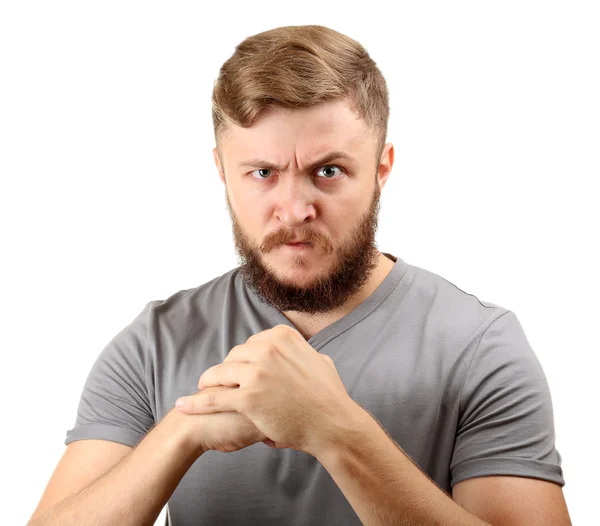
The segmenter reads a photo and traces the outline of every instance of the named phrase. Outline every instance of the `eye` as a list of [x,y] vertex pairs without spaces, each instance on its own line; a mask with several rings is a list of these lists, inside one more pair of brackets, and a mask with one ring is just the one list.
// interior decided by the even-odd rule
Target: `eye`
[[[324,176],[319,176],[316,178],[329,179],[334,179],[336,175],[335,169],[336,169],[343,174],[343,170],[339,166],[335,165],[323,165],[316,173],[324,173]],[[252,177],[261,180],[265,180],[269,178],[270,173],[273,170],[269,169],[258,169],[251,172]],[[255,172],[259,176],[254,176]]]
[[[259,169],[252,172],[250,173],[253,174],[256,172],[269,172],[272,170],[270,169]],[[266,179],[269,177],[265,177],[259,176],[261,177],[257,177],[257,179]]]
[[[338,179],[336,172],[337,169],[339,173],[344,173],[344,170],[338,166],[334,164],[326,164],[320,168],[317,172],[317,174],[323,173],[325,176],[317,176],[317,179]],[[271,172],[274,171],[270,168],[260,168],[249,173],[250,175],[256,179],[263,180],[270,179]]]
[[[330,174],[332,169],[337,169],[341,172],[343,172],[343,171],[339,166],[335,165],[326,165],[322,167],[323,171],[327,170]],[[334,178],[336,174],[334,170],[334,173],[330,175],[325,174],[325,177],[320,177],[318,178],[332,179]],[[317,173],[318,173],[322,172],[321,171],[320,169]]]

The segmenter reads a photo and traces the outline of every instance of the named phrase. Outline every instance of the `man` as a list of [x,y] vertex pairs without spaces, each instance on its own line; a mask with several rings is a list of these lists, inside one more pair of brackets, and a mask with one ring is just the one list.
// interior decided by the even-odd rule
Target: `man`
[[225,190],[240,266],[205,284],[150,303],[100,354],[85,383],[74,428],[67,432],[67,449],[30,524],[151,524],[167,501],[167,524],[311,524],[445,524],[450,525],[571,524],[562,492],[561,457],[556,449],[550,392],[543,371],[514,312],[465,293],[439,276],[376,249],[375,238],[380,193],[390,176],[394,158],[393,144],[385,142],[389,110],[386,84],[375,64],[358,42],[323,26],[295,26],[273,29],[246,39],[222,67],[213,94],[216,166]]

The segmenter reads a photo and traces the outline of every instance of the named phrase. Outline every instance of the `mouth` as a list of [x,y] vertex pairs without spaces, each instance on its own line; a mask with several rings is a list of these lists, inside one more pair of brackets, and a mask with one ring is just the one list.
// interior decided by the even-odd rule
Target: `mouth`
[[298,242],[294,242],[290,243],[287,243],[283,245],[292,249],[300,250],[305,249],[312,247],[312,243]]

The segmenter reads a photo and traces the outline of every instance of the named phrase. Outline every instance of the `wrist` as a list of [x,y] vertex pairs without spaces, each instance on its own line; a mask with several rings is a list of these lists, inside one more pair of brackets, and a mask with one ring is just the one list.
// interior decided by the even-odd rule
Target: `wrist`
[[176,408],[174,408],[164,417],[170,433],[178,451],[182,451],[197,458],[198,458],[207,451],[202,441],[202,431],[199,425],[199,416],[183,413]]
[[321,437],[313,455],[323,465],[340,451],[349,448],[354,441],[361,440],[362,435],[368,433],[369,427],[369,422],[372,423],[372,419],[366,410],[351,399],[350,402],[344,411],[338,412],[335,420],[335,424],[329,427],[330,431]]

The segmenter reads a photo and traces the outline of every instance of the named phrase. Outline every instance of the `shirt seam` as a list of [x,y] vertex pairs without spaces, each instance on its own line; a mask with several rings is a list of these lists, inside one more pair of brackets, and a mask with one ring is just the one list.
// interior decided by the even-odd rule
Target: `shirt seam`
[[474,351],[472,355],[466,372],[462,382],[461,387],[459,392],[458,401],[459,413],[462,406],[462,399],[464,387],[467,379],[469,375],[472,364],[479,350],[480,344],[482,339],[485,334],[494,323],[502,317],[513,311],[508,310],[501,314],[492,320],[482,332],[480,336]]
[[345,325],[315,346],[315,350],[319,350],[333,339],[345,332],[370,315],[382,305],[386,301],[402,280],[408,270],[408,265],[405,265],[404,271],[397,277],[383,293],[380,301],[374,303],[371,308],[366,311],[362,315],[358,314]]
[[148,409],[154,420],[154,425],[156,425],[158,418],[153,409],[152,404],[152,400],[150,390],[147,381],[149,375],[147,369],[150,365],[149,354],[149,336],[151,327],[156,318],[155,307],[163,301],[160,300],[151,300],[146,317],[146,328],[143,345],[144,345],[144,355],[146,362],[145,364],[139,361],[140,371],[142,371],[144,380],[144,385],[146,392],[146,398],[148,402]]
[[[409,265],[405,261],[404,269],[382,294],[381,299],[373,304],[372,307],[362,314],[357,314],[354,318],[350,318],[347,324],[314,346],[315,350],[319,351],[322,347],[341,334],[345,332],[371,314],[385,302],[402,280],[407,273]],[[278,321],[274,313],[269,312],[259,297],[258,305],[260,309],[273,323],[277,324]]]

